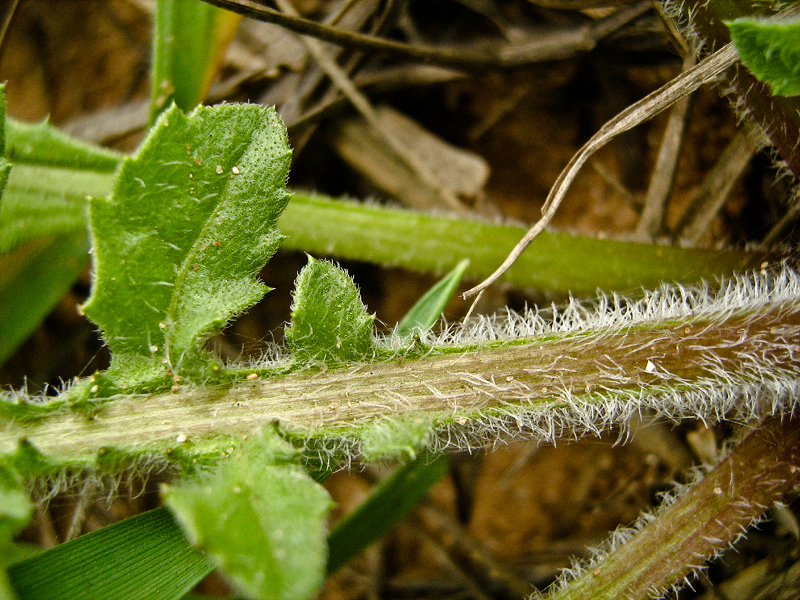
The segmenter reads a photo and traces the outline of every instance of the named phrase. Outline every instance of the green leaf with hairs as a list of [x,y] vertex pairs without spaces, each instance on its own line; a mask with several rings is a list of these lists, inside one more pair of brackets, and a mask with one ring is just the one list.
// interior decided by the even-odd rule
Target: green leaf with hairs
[[12,599],[17,597],[14,592],[6,570],[9,565],[9,558],[16,554],[13,542],[13,536],[19,532],[28,522],[33,511],[33,507],[29,497],[29,494],[17,472],[6,465],[0,465],[0,599]]
[[309,256],[308,263],[298,275],[295,287],[291,325],[286,331],[286,337],[295,359],[303,363],[344,364],[372,358],[376,352],[373,334],[374,315],[369,314],[353,281],[347,273],[333,263],[317,260]]
[[773,94],[787,96],[800,96],[800,19],[776,21],[744,17],[726,23],[730,31],[732,39],[743,63],[758,79],[768,84],[772,90]]
[[285,128],[274,109],[256,105],[222,105],[213,107],[200,107],[187,116],[174,106],[162,115],[137,153],[123,162],[110,197],[91,199],[90,220],[94,246],[95,278],[92,292],[84,312],[101,327],[113,357],[108,377],[118,386],[170,380],[175,377],[204,379],[220,367],[203,343],[238,314],[262,298],[268,288],[257,280],[257,274],[283,239],[275,224],[289,198],[285,185],[291,160]]
[[227,574],[234,585],[245,597],[262,600],[303,600],[311,598],[317,593],[324,579],[327,554],[325,518],[333,503],[327,492],[296,463],[299,457],[294,449],[275,435],[257,435],[235,450],[233,456],[223,461],[216,470],[198,479],[164,487],[164,499],[193,544],[204,552]]

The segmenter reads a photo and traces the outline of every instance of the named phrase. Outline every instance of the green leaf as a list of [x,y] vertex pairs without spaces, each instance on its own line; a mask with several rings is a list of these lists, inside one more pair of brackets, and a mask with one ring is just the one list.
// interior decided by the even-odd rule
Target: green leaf
[[31,241],[57,235],[68,235],[76,233],[86,233],[88,194],[105,192],[109,181],[109,175],[86,171],[14,164],[0,207],[0,255],[8,253]]
[[295,449],[274,435],[263,436],[259,435],[241,446],[214,471],[198,480],[165,487],[164,498],[192,542],[211,557],[246,597],[264,600],[303,600],[316,594],[324,578],[326,559],[326,541],[325,518],[332,502],[326,491],[311,479],[305,471],[294,463],[298,458]]
[[800,18],[782,21],[775,21],[743,17],[726,23],[729,29],[734,43],[742,61],[757,78],[771,87],[773,94],[787,96],[800,96]]
[[93,198],[89,212],[94,243],[95,283],[84,311],[101,327],[112,353],[111,378],[121,385],[164,379],[166,374],[205,377],[218,366],[202,343],[231,319],[262,298],[268,289],[255,277],[283,239],[275,224],[289,198],[285,185],[291,156],[284,127],[274,109],[255,105],[224,105],[197,108],[187,118],[176,106],[163,113],[136,155],[122,163],[111,198]]
[[[297,192],[281,217],[278,225],[287,236],[281,248],[432,273],[444,273],[453,269],[463,257],[471,261],[464,275],[478,281],[491,274],[526,232],[526,228],[518,225],[500,224],[340,200]],[[545,230],[500,280],[516,286],[549,290],[560,294],[593,295],[598,288],[636,293],[643,287],[655,287],[665,280],[692,283],[729,274],[765,260],[766,254],[714,249],[688,248],[602,239]]]
[[69,289],[88,265],[88,241],[84,232],[68,236],[37,239],[0,258],[0,365],[11,356],[14,351],[35,329],[43,318]]
[[176,600],[182,597],[214,568],[208,559],[193,549],[170,513],[163,507],[111,525],[36,555],[12,566],[8,572],[20,600]]
[[371,544],[390,531],[425,495],[431,486],[444,476],[447,471],[448,463],[444,457],[439,457],[431,462],[429,456],[422,456],[401,467],[374,489],[366,500],[339,522],[331,532],[328,540],[329,548],[328,573],[333,573],[358,555]]
[[397,335],[404,337],[410,335],[416,330],[425,331],[432,327],[444,310],[446,306],[455,293],[462,278],[469,264],[469,259],[464,259],[459,262],[456,267],[426,292],[412,307],[399,323],[396,329]]
[[241,17],[197,0],[158,0],[156,4],[153,46],[153,85],[151,101],[151,122],[174,101],[184,112],[193,109],[205,98],[220,61],[221,55],[231,38]]
[[295,286],[291,326],[286,330],[285,335],[294,356],[299,361],[308,363],[341,364],[368,359],[374,356],[375,348],[373,337],[374,315],[370,315],[360,298],[360,294],[353,281],[347,273],[333,263],[317,260],[309,256],[308,263],[298,275]]
[[[46,123],[27,125],[5,117],[5,97],[0,90],[0,117],[5,125],[5,137],[0,133],[0,189],[5,186],[0,203],[0,363],[6,360],[43,319],[88,265],[87,210],[87,194],[105,194],[110,184],[110,172],[117,168],[122,155],[73,140]],[[3,156],[15,162],[13,170]]]
[[14,535],[20,531],[28,522],[33,511],[29,495],[17,473],[6,465],[0,464],[0,599],[11,599],[16,598],[6,571],[10,558],[17,553],[12,540]]
[[36,124],[24,123],[8,118],[6,122],[6,157],[16,164],[26,164],[39,165],[77,170],[86,170],[104,173],[113,173],[125,156],[121,153],[80,141],[65,134],[46,121]]

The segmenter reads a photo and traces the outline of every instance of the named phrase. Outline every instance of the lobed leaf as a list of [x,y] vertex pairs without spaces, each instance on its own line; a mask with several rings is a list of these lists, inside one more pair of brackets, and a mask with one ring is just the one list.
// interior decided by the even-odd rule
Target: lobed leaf
[[359,292],[354,283],[347,273],[332,263],[315,259],[309,256],[308,263],[297,277],[292,308],[292,322],[285,335],[294,356],[297,360],[307,363],[343,364],[371,358],[375,353],[373,334],[374,315],[370,315],[361,300]]
[[727,22],[733,41],[743,63],[758,79],[768,84],[775,95],[794,96],[800,95],[800,18],[784,21],[771,21],[746,17]]
[[326,560],[326,541],[325,518],[332,504],[327,492],[294,462],[298,459],[295,449],[274,435],[264,436],[258,435],[241,446],[213,472],[204,477],[164,488],[164,499],[193,544],[210,556],[246,597],[262,600],[301,600],[313,597],[324,579]]
[[111,376],[120,386],[179,374],[205,376],[216,366],[202,344],[207,338],[269,291],[255,276],[279,245],[282,238],[275,224],[289,197],[285,184],[291,158],[285,130],[274,109],[253,105],[227,105],[200,107],[187,116],[174,106],[163,113],[136,155],[123,161],[111,197],[91,199],[90,218],[94,246],[95,278],[92,294],[84,309],[100,327],[112,352]]

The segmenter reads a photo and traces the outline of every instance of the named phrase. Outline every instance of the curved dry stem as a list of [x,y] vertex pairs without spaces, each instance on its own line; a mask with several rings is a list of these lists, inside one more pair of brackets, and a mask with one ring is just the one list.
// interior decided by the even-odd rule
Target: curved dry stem
[[738,55],[732,44],[728,44],[693,67],[685,71],[667,84],[630,106],[608,122],[576,153],[554,183],[542,209],[542,216],[529,230],[494,273],[478,285],[465,292],[462,296],[466,298],[473,296],[497,281],[519,257],[526,248],[549,224],[578,172],[593,153],[619,135],[648,120],[708,82],[713,80],[735,63]]

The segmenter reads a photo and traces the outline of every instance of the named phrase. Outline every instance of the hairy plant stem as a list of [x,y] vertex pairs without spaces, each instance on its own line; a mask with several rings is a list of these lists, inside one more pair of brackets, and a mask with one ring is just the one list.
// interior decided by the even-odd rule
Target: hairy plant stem
[[[689,300],[692,294],[681,288],[651,295],[636,304],[600,307],[594,314],[576,305],[559,317],[579,324],[521,339],[491,342],[503,324],[482,322],[456,346],[435,348],[421,359],[402,358],[335,371],[245,381],[228,387],[178,386],[175,391],[147,396],[123,396],[99,404],[88,414],[65,406],[44,418],[27,418],[24,405],[10,406],[17,411],[0,432],[0,455],[12,455],[23,440],[46,458],[43,469],[98,465],[110,451],[165,462],[220,455],[233,443],[257,429],[276,423],[289,435],[301,440],[311,460],[336,464],[358,458],[364,436],[406,421],[426,425],[431,431],[417,442],[436,451],[452,446],[463,449],[498,437],[533,436],[545,440],[600,432],[642,413],[674,418],[693,417],[714,420],[725,417],[745,419],[793,408],[800,385],[797,352],[800,336],[799,280],[795,275],[785,284],[791,293],[775,292],[758,275],[741,291],[731,288],[721,297]],[[531,319],[517,322],[517,329],[532,331]],[[734,299],[748,294],[752,303],[736,306]]]
[[800,429],[796,420],[770,417],[749,431],[748,435],[704,478],[661,510],[657,518],[644,525],[633,537],[601,559],[594,560],[579,577],[547,596],[547,600],[599,600],[623,598],[630,599],[659,597],[671,587],[679,584],[709,558],[714,556],[740,537],[751,524],[762,516],[771,505],[796,486],[800,469]]

